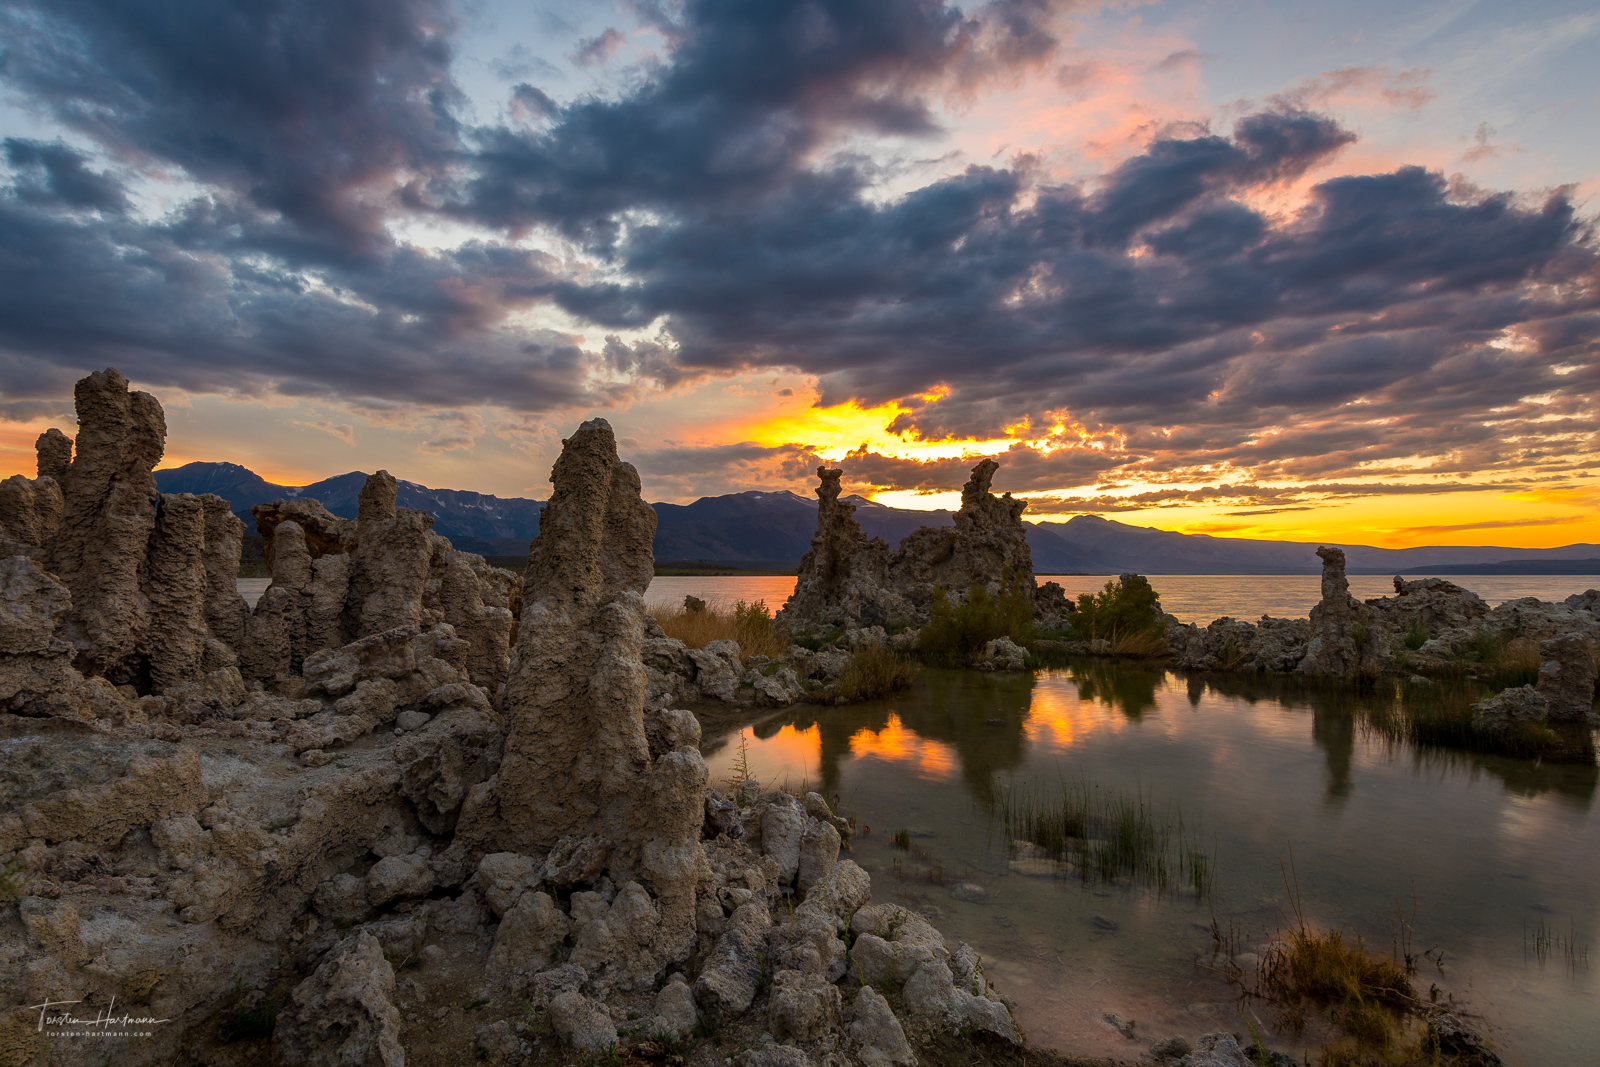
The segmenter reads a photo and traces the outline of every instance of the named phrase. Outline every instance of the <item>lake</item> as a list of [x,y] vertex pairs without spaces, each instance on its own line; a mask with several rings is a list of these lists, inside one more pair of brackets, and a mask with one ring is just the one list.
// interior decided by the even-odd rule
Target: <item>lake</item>
[[[1160,595],[1163,608],[1184,622],[1205,625],[1224,615],[1254,622],[1263,614],[1289,618],[1306,617],[1320,598],[1320,575],[1261,576],[1155,575],[1149,580]],[[681,606],[684,596],[692,594],[729,608],[738,600],[764,600],[775,613],[792,592],[795,580],[793,576],[656,576],[645,595],[652,606]],[[1492,606],[1508,600],[1529,596],[1555,601],[1600,585],[1600,576],[1473,576],[1448,578],[1457,584],[1476,592]],[[1038,581],[1056,580],[1073,600],[1081,593],[1098,591],[1116,575],[1082,576],[1039,575]],[[1349,578],[1352,594],[1361,600],[1394,594],[1391,576],[1357,575]]]
[[[876,901],[896,900],[932,914],[943,931],[976,947],[998,989],[1017,998],[1019,1020],[1033,1042],[1079,1053],[1134,1058],[1155,1039],[1224,1029],[1244,1033],[1235,993],[1216,972],[1210,923],[1241,932],[1241,950],[1272,940],[1291,915],[1286,884],[1296,884],[1311,923],[1341,927],[1387,956],[1398,921],[1414,922],[1414,951],[1438,947],[1442,967],[1425,958],[1414,981],[1425,992],[1434,983],[1482,1015],[1507,1062],[1528,1066],[1591,1063],[1600,1042],[1600,1004],[1590,963],[1600,901],[1600,822],[1592,809],[1600,770],[1392,746],[1360,726],[1360,698],[1283,681],[1205,680],[1106,661],[1030,676],[928,670],[902,698],[845,707],[785,709],[702,743],[713,782],[726,782],[741,758],[763,783],[824,790],[871,832],[858,838],[852,857],[872,873]],[[1214,873],[1210,898],[1012,873],[994,805],[1008,788],[1054,790],[1063,785],[1140,799],[1207,852]],[[1137,1045],[1100,1020],[1107,1011],[1137,1021]],[[948,887],[964,881],[988,890],[984,904],[954,900]],[[1538,951],[1541,929],[1573,944],[1574,953]],[[1299,1057],[1305,1047],[1282,1035],[1273,1045]],[[890,843],[901,829],[909,831],[910,853]]]
[[[1267,613],[1279,617],[1306,617],[1320,597],[1320,575],[1268,576],[1158,575],[1149,580],[1161,596],[1163,608],[1183,621],[1204,625],[1224,615],[1252,621]],[[685,595],[694,595],[728,609],[738,601],[764,600],[775,613],[793,592],[794,576],[663,576],[654,578],[646,594],[646,602],[656,608],[681,606]],[[1528,596],[1557,601],[1600,584],[1600,577],[1594,576],[1462,576],[1449,579],[1476,592],[1493,606],[1507,600]],[[1117,576],[1039,576],[1038,581],[1056,580],[1074,600],[1081,593],[1097,591]],[[1349,577],[1352,594],[1361,599],[1393,594],[1392,579],[1382,576],[1360,575]],[[265,578],[238,578],[238,589],[252,607],[271,582]]]

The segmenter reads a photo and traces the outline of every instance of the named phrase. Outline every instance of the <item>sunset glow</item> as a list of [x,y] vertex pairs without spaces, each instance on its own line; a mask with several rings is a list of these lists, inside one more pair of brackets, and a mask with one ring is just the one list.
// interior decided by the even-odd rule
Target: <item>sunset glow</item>
[[[236,47],[268,69],[344,69],[291,103],[259,97],[259,81],[191,60],[184,39],[151,31],[138,51],[91,15],[43,9],[8,57],[4,170],[8,301],[0,322],[0,475],[32,474],[31,438],[49,424],[68,430],[72,381],[111,364],[164,400],[169,434],[165,463],[234,461],[281,485],[382,468],[424,485],[542,499],[561,440],[585,417],[610,419],[651,500],[674,503],[757,488],[811,494],[818,464],[843,467],[847,490],[898,508],[951,508],[972,464],[997,458],[996,490],[1028,498],[1035,522],[1098,514],[1135,525],[1248,539],[1547,547],[1600,541],[1600,424],[1599,111],[1594,19],[1543,6],[1432,14],[1378,6],[1032,5],[815,7],[829,48],[804,55],[789,6],[579,4],[548,25],[516,5],[425,0],[396,13],[396,32],[320,57],[315,40],[244,29]],[[193,71],[181,89],[129,71]]]

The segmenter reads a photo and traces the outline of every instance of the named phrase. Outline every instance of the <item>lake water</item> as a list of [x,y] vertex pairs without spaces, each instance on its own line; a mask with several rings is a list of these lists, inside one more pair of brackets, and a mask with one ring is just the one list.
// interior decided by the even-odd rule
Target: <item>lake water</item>
[[[1109,661],[1035,676],[928,670],[902,698],[840,708],[789,708],[703,743],[713,783],[727,781],[740,754],[763,783],[824,790],[871,832],[858,838],[852,857],[873,874],[875,900],[897,900],[930,913],[944,932],[977,948],[995,985],[1019,1001],[1019,1020],[1034,1042],[1080,1053],[1135,1058],[1155,1039],[1224,1029],[1244,1033],[1236,995],[1215,971],[1210,923],[1242,931],[1242,951],[1271,940],[1289,916],[1284,870],[1291,864],[1311,923],[1344,928],[1386,955],[1398,918],[1415,916],[1413,946],[1442,950],[1442,970],[1426,959],[1414,980],[1424,992],[1434,983],[1482,1015],[1507,1062],[1526,1066],[1595,1063],[1600,1043],[1600,1004],[1588,958],[1600,918],[1600,821],[1592,811],[1600,770],[1391,746],[1360,727],[1357,697],[1278,682],[1206,681]],[[1004,834],[993,821],[995,798],[1008,787],[1054,789],[1063,782],[1143,798],[1209,852],[1215,875],[1210,900],[1010,872]],[[1532,940],[1541,925],[1578,946],[1570,961],[1559,946],[1542,963]],[[989,890],[986,904],[953,900],[949,884],[974,882]],[[1107,1011],[1137,1021],[1138,1045],[1100,1020]],[[914,856],[890,844],[899,829],[910,829]],[[1300,1057],[1305,1046],[1281,1034],[1273,1045]]]
[[[1306,617],[1320,598],[1320,575],[1263,576],[1151,575],[1150,582],[1160,595],[1163,608],[1186,623],[1205,625],[1222,615],[1254,621],[1263,614],[1291,618]],[[681,606],[684,595],[693,595],[728,608],[739,600],[764,600],[775,613],[793,591],[794,576],[655,577],[646,594],[647,604],[663,607]],[[1557,601],[1600,584],[1600,576],[1475,576],[1450,577],[1451,581],[1480,594],[1492,607],[1504,601],[1528,596]],[[1352,595],[1362,599],[1393,594],[1392,577],[1359,574],[1349,578]],[[1039,576],[1038,581],[1056,580],[1074,600],[1080,593],[1095,592],[1117,576]]]
[[[1254,621],[1264,614],[1289,618],[1306,617],[1320,597],[1319,575],[1270,576],[1158,575],[1149,580],[1161,596],[1163,608],[1184,621],[1204,625],[1224,615]],[[680,607],[685,595],[694,595],[728,609],[738,601],[764,600],[775,613],[793,592],[794,576],[664,576],[654,578],[645,596],[652,608]],[[1554,602],[1600,584],[1600,577],[1594,576],[1462,576],[1449,579],[1480,594],[1491,605],[1530,595]],[[1070,598],[1098,590],[1117,576],[1039,576],[1040,581],[1053,580],[1062,585]],[[1392,579],[1382,576],[1359,575],[1349,578],[1352,595],[1364,599],[1393,594]],[[252,607],[271,582],[265,578],[238,578],[238,589]]]

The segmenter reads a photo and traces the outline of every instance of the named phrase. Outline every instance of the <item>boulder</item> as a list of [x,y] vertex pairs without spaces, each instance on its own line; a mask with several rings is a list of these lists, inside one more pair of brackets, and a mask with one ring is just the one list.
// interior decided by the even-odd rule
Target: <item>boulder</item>
[[549,894],[538,891],[527,891],[520,894],[513,905],[505,912],[496,931],[487,964],[488,974],[497,978],[517,970],[534,974],[558,962],[560,946],[568,933],[568,918],[556,906]]
[[1582,720],[1590,714],[1593,708],[1596,686],[1596,665],[1595,644],[1585,634],[1573,632],[1551,637],[1539,643],[1541,667],[1536,686],[1537,693],[1546,700],[1548,717],[1555,720]]
[[707,643],[702,649],[686,649],[686,654],[694,665],[694,681],[703,696],[731,703],[737,696],[744,671],[740,661],[740,652],[738,644],[730,640],[718,640]]
[[806,826],[806,818],[799,802],[787,794],[775,793],[763,797],[763,811],[760,817],[760,845],[762,853],[773,858],[778,863],[780,883],[791,884],[798,873]]
[[850,1036],[860,1047],[856,1056],[864,1067],[915,1067],[917,1060],[906,1038],[903,1028],[883,995],[871,986],[863,986],[857,993],[852,1004],[852,1016],[849,1028]]
[[975,666],[984,670],[1025,670],[1025,650],[1006,637],[1000,637],[987,642]]
[[697,1003],[707,1010],[725,1016],[737,1015],[748,1009],[755,996],[764,968],[763,956],[771,920],[765,904],[753,901],[739,907],[729,919],[701,973],[694,982],[693,990]]
[[1521,686],[1506,689],[1487,700],[1473,704],[1471,708],[1472,724],[1479,729],[1493,731],[1504,731],[1520,724],[1546,719],[1549,711],[1548,701],[1532,686]]
[[796,877],[796,887],[803,896],[837,864],[841,846],[841,835],[831,823],[808,816],[801,842]]
[[768,1029],[777,1039],[804,1042],[816,1040],[838,1025],[842,999],[838,988],[820,976],[792,970],[778,970],[774,976],[768,1000]]
[[654,1002],[654,1024],[656,1033],[663,1033],[680,1042],[694,1031],[699,1019],[693,993],[684,975],[674,972],[657,995]]
[[773,927],[769,937],[773,967],[820,977],[829,982],[837,982],[847,972],[846,947],[838,937],[839,925],[837,917],[808,902],[796,908],[790,921]]
[[835,863],[821,879],[813,883],[805,900],[841,919],[846,919],[871,900],[871,884],[870,875],[852,860],[845,859]]
[[404,1067],[405,1054],[400,1042],[401,1015],[392,1002],[395,988],[394,973],[376,938],[364,930],[329,951],[313,974],[296,986],[278,1017],[272,1040],[274,1062],[290,1067]]

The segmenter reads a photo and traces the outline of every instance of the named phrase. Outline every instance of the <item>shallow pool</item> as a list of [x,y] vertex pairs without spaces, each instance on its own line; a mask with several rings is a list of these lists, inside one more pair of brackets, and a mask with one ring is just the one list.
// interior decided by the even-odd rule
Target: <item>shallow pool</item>
[[[789,709],[703,743],[714,783],[726,780],[742,760],[762,781],[837,794],[840,810],[871,829],[856,841],[853,857],[873,874],[876,899],[898,899],[935,914],[944,931],[977,947],[996,986],[1019,1000],[1019,1019],[1033,1041],[1082,1053],[1134,1057],[1154,1039],[1244,1028],[1236,995],[1214,969],[1212,926],[1238,932],[1240,952],[1269,940],[1292,918],[1285,884],[1297,886],[1310,922],[1341,927],[1385,953],[1407,927],[1413,952],[1437,947],[1414,979],[1424,992],[1433,984],[1482,1015],[1507,1062],[1526,1066],[1593,1063],[1600,1044],[1600,1004],[1588,956],[1600,915],[1600,821],[1592,811],[1600,770],[1393,746],[1360,727],[1359,698],[1277,682],[1195,678],[1105,662],[1030,676],[929,671],[900,699],[846,707]],[[1064,785],[1141,799],[1206,854],[1214,878],[1208,895],[1015,873],[993,811],[1005,790],[1054,790]],[[954,883],[975,883],[988,892],[983,903],[952,899]],[[1101,1020],[1106,1012],[1137,1021],[1133,1041]],[[1279,1034],[1274,1046],[1298,1054],[1305,1050],[1291,1035]],[[909,852],[890,843],[899,830],[909,830]]]

